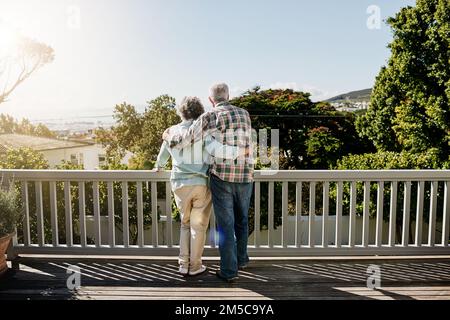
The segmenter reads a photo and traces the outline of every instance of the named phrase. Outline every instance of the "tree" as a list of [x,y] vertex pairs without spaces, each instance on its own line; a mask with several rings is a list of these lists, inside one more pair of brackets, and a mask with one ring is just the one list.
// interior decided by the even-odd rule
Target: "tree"
[[[310,94],[291,90],[262,90],[257,86],[232,100],[231,104],[249,111],[252,121],[252,126],[254,130],[267,129],[279,129],[280,155],[279,163],[281,169],[327,169],[331,166],[335,165],[337,160],[343,156],[352,153],[363,153],[371,150],[369,142],[358,137],[354,123],[355,117],[349,113],[338,112],[328,102],[321,102],[315,103],[310,100]],[[295,204],[296,194],[295,188],[290,188],[288,196],[288,214],[295,214],[296,210]],[[268,206],[261,206],[260,226],[264,229],[268,224]],[[274,227],[280,226],[282,219],[282,206],[274,206]],[[261,183],[261,203],[267,203],[268,183]],[[282,183],[274,182],[274,194],[281,195]],[[303,196],[305,200],[309,197],[309,190],[303,187]],[[252,204],[249,215],[251,221],[254,215],[254,208]],[[253,231],[254,226],[251,222],[249,228]],[[257,170],[261,166],[257,158]],[[317,201],[321,195],[317,192]],[[270,146],[270,133],[268,144]],[[302,208],[303,213],[307,208]]]
[[159,151],[162,140],[161,138],[164,131],[168,128],[180,122],[181,120],[176,111],[175,106],[175,99],[167,95],[162,95],[148,102],[148,106],[143,116],[143,120],[142,137],[140,143],[140,151],[148,161],[155,162]]
[[29,148],[20,148],[18,149],[10,149],[5,153],[0,155],[0,168],[5,169],[48,169],[49,167],[47,160],[44,158],[43,154],[33,150]]
[[[252,119],[252,129],[280,129],[280,169],[326,169],[331,165],[335,164],[337,159],[350,153],[360,153],[370,150],[370,144],[357,136],[354,124],[354,116],[349,113],[342,113],[335,110],[330,104],[325,102],[313,103],[310,99],[310,94],[291,90],[261,90],[258,86],[231,101],[233,105],[248,110]],[[329,147],[317,140],[320,136],[326,136],[328,142],[332,142],[332,146]],[[323,154],[328,148],[329,154]]]
[[0,114],[0,134],[8,134],[13,133],[30,135],[44,137],[52,138],[56,138],[56,134],[49,129],[48,127],[43,124],[33,125],[30,121],[26,119],[22,119],[20,122],[8,115]]
[[132,152],[136,155],[132,158],[133,169],[148,169],[152,168],[158,154],[162,141],[161,137],[165,129],[174,125],[180,121],[175,108],[175,99],[167,95],[162,95],[153,100],[149,101],[144,113],[141,114],[136,111],[135,107],[125,103],[115,106],[114,117],[117,124],[109,129],[100,129],[96,131],[97,139],[103,145],[107,148],[107,153],[111,163],[123,156],[126,150]]
[[307,156],[312,159],[311,161],[314,166],[318,166],[324,168],[329,168],[335,164],[339,157],[341,149],[343,145],[342,141],[332,135],[329,128],[325,127],[318,127],[310,130],[308,134],[307,147]]
[[450,148],[450,48],[449,44],[450,34],[450,7],[447,0],[418,0],[416,6],[403,8],[396,16],[387,20],[393,31],[393,40],[389,47],[392,53],[387,65],[382,68],[376,80],[369,109],[366,114],[358,118],[357,127],[361,136],[371,139],[379,151],[388,151],[422,153],[432,148],[438,149],[439,160],[444,161],[449,160]]
[[101,143],[106,149],[107,156],[110,163],[116,163],[121,161],[114,161],[120,159],[124,156],[126,151],[137,152],[137,141],[140,141],[142,137],[142,116],[136,111],[135,107],[124,102],[124,103],[115,106],[114,112],[113,116],[117,124],[109,129],[98,128],[96,132],[97,141]]
[[6,52],[3,56],[0,56],[0,104],[7,101],[8,98],[15,89],[35,72],[45,65],[53,61],[54,57],[54,51],[50,46],[25,37],[20,37],[18,41],[17,47],[10,52]]

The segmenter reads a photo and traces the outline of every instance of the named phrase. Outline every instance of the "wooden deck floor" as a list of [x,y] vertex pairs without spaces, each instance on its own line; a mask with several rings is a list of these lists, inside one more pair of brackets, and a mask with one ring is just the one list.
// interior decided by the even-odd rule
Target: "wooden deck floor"
[[[175,299],[235,299],[239,300],[278,299],[415,299],[450,299],[450,259],[444,258],[435,259],[397,260],[304,260],[275,260],[253,261],[248,269],[240,274],[240,279],[234,284],[225,284],[215,277],[214,272],[218,267],[218,261],[205,261],[210,270],[201,276],[185,278],[177,274],[176,261],[142,260],[92,259],[82,258],[72,259],[38,258],[21,257],[16,262],[20,269],[9,272],[6,278],[0,280],[0,300],[9,299]],[[381,267],[381,288],[376,290],[366,288],[367,268],[371,263]],[[71,265],[81,268],[81,287],[75,290],[69,290],[66,285],[67,268]]]

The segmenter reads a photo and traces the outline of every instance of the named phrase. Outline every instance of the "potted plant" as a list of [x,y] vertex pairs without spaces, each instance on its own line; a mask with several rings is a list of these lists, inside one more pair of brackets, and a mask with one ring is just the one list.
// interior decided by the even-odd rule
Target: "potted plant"
[[6,261],[6,252],[12,239],[15,234],[15,229],[17,224],[21,218],[21,211],[20,209],[18,192],[17,192],[12,185],[10,188],[5,189],[0,187],[0,276],[4,274],[8,269]]

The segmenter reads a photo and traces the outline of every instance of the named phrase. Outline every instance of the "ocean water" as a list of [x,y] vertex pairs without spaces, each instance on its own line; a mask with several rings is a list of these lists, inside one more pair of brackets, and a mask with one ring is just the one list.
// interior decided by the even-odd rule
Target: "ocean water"
[[101,127],[102,128],[108,128],[114,125],[115,121],[112,115],[100,115],[96,116],[59,117],[44,119],[36,119],[30,120],[31,123],[36,124],[41,123],[46,125],[50,130],[57,131],[83,132],[87,132],[87,131]]
[[[45,115],[41,117],[28,118],[32,124],[37,124],[41,123],[46,125],[50,130],[59,131],[68,130],[72,132],[84,132],[101,127],[104,128],[108,128],[115,124],[115,121],[113,117],[113,109],[109,108],[93,108],[88,112],[85,107],[80,113],[71,113],[64,115],[59,114],[57,115]],[[136,108],[137,112],[141,113],[145,111],[146,105],[137,105]]]

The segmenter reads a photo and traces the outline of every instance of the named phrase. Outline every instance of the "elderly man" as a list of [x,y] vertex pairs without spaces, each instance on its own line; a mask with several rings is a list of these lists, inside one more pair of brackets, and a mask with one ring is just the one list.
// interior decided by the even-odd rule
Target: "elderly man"
[[214,107],[212,111],[206,112],[190,126],[189,130],[182,133],[175,133],[167,130],[162,137],[173,147],[182,148],[196,141],[212,136],[219,142],[227,145],[247,149],[246,155],[239,157],[235,160],[224,160],[219,157],[213,157],[209,168],[210,182],[214,211],[217,221],[219,233],[220,269],[215,275],[227,282],[232,282],[238,278],[238,269],[243,269],[248,265],[249,259],[247,251],[248,237],[248,214],[253,188],[253,166],[251,136],[251,122],[248,112],[229,103],[229,87],[225,84],[216,84],[210,88],[210,100]]

